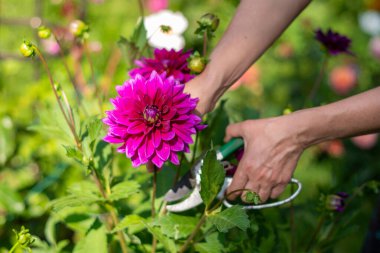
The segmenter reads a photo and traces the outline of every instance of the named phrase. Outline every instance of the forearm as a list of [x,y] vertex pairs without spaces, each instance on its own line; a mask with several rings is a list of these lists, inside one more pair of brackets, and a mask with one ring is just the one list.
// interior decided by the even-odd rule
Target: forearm
[[319,107],[299,111],[289,115],[286,120],[289,122],[294,122],[291,127],[297,129],[297,138],[301,145],[306,147],[328,140],[354,136],[374,132],[380,131],[380,86],[371,90],[331,104]]
[[249,67],[252,63],[256,61],[293,20],[305,7],[311,1],[307,0],[242,0],[226,32],[213,51],[210,57],[210,62],[206,68],[204,74],[207,80],[208,90],[213,92],[216,99],[224,93],[226,89],[236,81]]

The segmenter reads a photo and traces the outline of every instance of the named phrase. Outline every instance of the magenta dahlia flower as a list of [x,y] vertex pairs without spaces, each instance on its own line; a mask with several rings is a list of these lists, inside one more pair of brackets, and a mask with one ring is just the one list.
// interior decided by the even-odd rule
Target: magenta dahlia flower
[[190,74],[190,70],[187,66],[188,64],[187,59],[191,56],[191,51],[185,52],[181,50],[179,51],[163,49],[155,49],[154,54],[154,58],[143,58],[140,60],[136,60],[135,63],[138,67],[134,69],[132,69],[129,73],[132,78],[139,74],[148,79],[153,71],[155,71],[159,74],[166,73],[166,77],[172,76],[178,81],[182,84],[187,82],[193,78],[194,78],[194,75]]
[[189,144],[193,143],[191,135],[196,133],[197,130],[202,130],[205,126],[200,124],[202,119],[193,112],[199,99],[191,98],[189,94],[184,94],[184,86],[175,81],[173,77],[167,78],[165,73],[159,76],[154,70],[148,79],[138,74],[133,78],[121,85],[116,87],[119,96],[111,100],[115,109],[106,112],[107,116],[102,121],[109,126],[108,134],[103,140],[110,143],[122,144],[118,149],[119,152],[124,153],[130,158],[134,167],[150,162],[161,168],[165,161],[169,160],[174,164],[179,165],[177,153],[182,151],[189,152]]

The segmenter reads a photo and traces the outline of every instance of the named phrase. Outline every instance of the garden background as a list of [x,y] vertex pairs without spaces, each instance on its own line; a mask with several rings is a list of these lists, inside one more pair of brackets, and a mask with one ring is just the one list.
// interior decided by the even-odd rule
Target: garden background
[[[111,109],[109,98],[116,95],[115,86],[123,83],[128,77],[129,64],[124,45],[118,43],[120,36],[131,37],[140,14],[138,1],[126,0],[26,0],[20,1],[0,0],[0,252],[7,252],[17,240],[11,229],[19,230],[23,225],[37,238],[33,252],[65,252],[80,251],[74,246],[84,238],[96,215],[93,207],[75,207],[80,215],[74,215],[68,208],[53,213],[50,202],[65,195],[68,188],[87,179],[90,173],[81,165],[66,156],[66,151],[63,145],[72,142],[60,124],[63,120],[56,108],[56,103],[43,68],[38,59],[25,59],[19,52],[19,45],[26,39],[33,41],[45,55],[53,74],[65,90],[70,101],[75,101],[75,93],[71,87],[62,62],[52,45],[38,38],[36,29],[41,23],[53,26],[67,27],[72,20],[80,18],[90,26],[90,36],[88,42],[94,66],[95,79],[107,90],[104,100],[104,109]],[[226,124],[252,118],[260,118],[281,115],[285,109],[297,110],[303,107],[305,100],[318,76],[324,53],[314,36],[314,31],[319,28],[326,30],[330,28],[350,38],[352,55],[346,54],[331,58],[316,97],[317,104],[329,103],[378,86],[380,82],[380,31],[369,32],[365,22],[360,23],[362,15],[368,11],[380,12],[380,2],[375,0],[321,0],[313,1],[264,55],[224,96],[225,104],[218,109],[219,128],[213,132],[213,138],[222,139]],[[368,234],[370,221],[379,199],[374,182],[365,187],[360,186],[372,180],[380,180],[380,146],[377,134],[364,137],[333,141],[310,148],[303,154],[294,176],[301,181],[304,187],[292,207],[286,205],[279,208],[247,212],[251,222],[250,228],[244,232],[236,228],[235,233],[218,234],[220,249],[229,252],[242,252],[237,245],[245,245],[246,252],[302,252],[317,226],[320,215],[325,204],[325,196],[339,192],[346,192],[354,196],[343,212],[330,214],[318,234],[314,250],[318,252],[360,252]],[[190,23],[184,34],[187,49],[193,48],[201,51],[203,41],[194,35],[198,20],[204,13],[215,13],[220,19],[220,25],[209,47],[211,51],[225,30],[239,1],[235,0],[171,0],[168,4],[169,9],[182,12]],[[129,159],[119,153],[114,156],[114,178],[122,178],[138,182],[141,189],[127,200],[119,200],[119,218],[132,213],[143,216],[148,213],[152,174],[147,172],[144,166],[137,169],[131,168]],[[73,74],[77,68],[82,68],[83,80],[92,80],[90,66],[79,49],[70,51],[66,59]],[[158,199],[171,187],[175,173],[173,168],[168,168],[158,173]],[[93,92],[92,87],[83,89],[84,104],[90,115],[98,114],[96,99],[91,99]],[[150,244],[150,235],[141,228],[136,228],[136,233],[143,244]],[[145,15],[154,12],[145,0]],[[331,238],[327,238],[332,225],[334,229]],[[158,251],[165,252],[165,247],[159,246]],[[80,59],[80,65],[75,65],[75,59]],[[137,246],[131,250],[140,252]],[[189,212],[190,217],[198,214]]]

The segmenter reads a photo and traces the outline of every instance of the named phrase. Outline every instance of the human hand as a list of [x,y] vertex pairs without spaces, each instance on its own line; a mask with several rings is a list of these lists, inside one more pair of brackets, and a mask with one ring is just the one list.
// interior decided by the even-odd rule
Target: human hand
[[290,180],[295,169],[299,158],[305,148],[299,140],[297,130],[290,124],[293,120],[286,116],[281,117],[257,120],[249,120],[239,123],[229,125],[226,130],[225,141],[229,141],[232,137],[242,137],[244,140],[244,154],[239,164],[234,176],[231,184],[227,190],[227,194],[231,193],[228,198],[234,199],[241,194],[243,202],[247,191],[235,191],[239,189],[246,189],[258,193],[262,202],[266,202],[268,198],[276,198],[282,193]]

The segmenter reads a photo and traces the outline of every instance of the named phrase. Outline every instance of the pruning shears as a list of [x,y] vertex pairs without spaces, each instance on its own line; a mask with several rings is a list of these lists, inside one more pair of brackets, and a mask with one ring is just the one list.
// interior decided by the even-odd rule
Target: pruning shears
[[[184,175],[174,187],[167,192],[164,198],[169,204],[166,207],[169,212],[182,212],[193,208],[199,205],[203,202],[200,193],[201,178],[203,159],[201,159],[195,163],[191,169]],[[236,138],[221,146],[217,151],[217,160],[221,161],[225,170],[228,170],[230,166],[230,162],[223,160],[239,149],[243,147],[244,143],[243,139]],[[289,202],[295,198],[301,191],[302,185],[297,179],[292,178],[289,183],[297,185],[297,188],[291,196],[283,200],[265,204],[253,205],[243,205],[243,209],[260,209],[278,206]],[[223,198],[226,190],[232,181],[232,177],[226,176],[224,183],[217,197],[221,200]],[[233,205],[224,199],[223,203],[226,207],[230,207]],[[180,202],[172,204],[169,203],[178,201]]]

